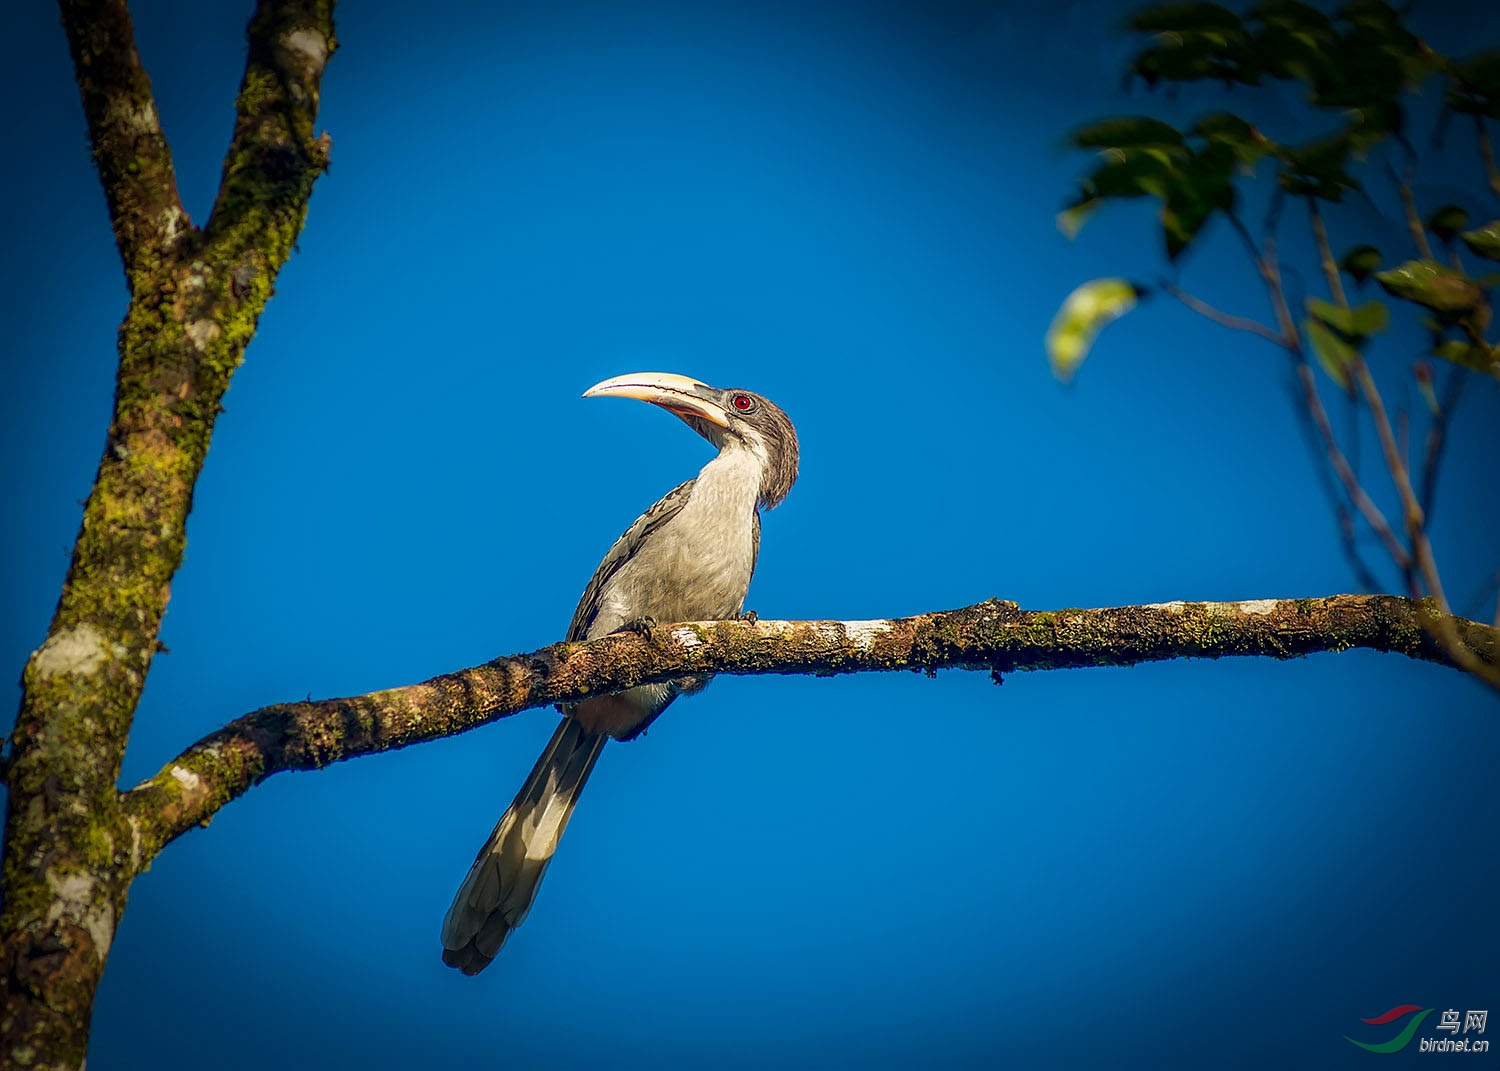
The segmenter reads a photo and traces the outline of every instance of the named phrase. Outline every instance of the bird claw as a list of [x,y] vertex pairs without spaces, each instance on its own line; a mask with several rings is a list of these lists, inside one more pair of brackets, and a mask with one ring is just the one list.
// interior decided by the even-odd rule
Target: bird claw
[[758,621],[758,613],[754,610],[749,610],[740,615],[739,620],[745,623],[754,624]]
[[647,615],[625,622],[615,631],[632,633],[649,639],[657,622],[653,617]]

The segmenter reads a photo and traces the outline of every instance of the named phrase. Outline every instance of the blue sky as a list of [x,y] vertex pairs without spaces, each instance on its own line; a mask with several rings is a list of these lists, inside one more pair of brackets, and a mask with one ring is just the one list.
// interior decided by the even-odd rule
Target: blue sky
[[[588,384],[628,370],[670,370],[766,393],[797,422],[804,474],[787,503],[767,518],[750,605],[764,617],[885,617],[1005,597],[1032,608],[1329,594],[1354,588],[1296,422],[1282,355],[1159,301],[1112,325],[1071,389],[1050,378],[1040,343],[1055,307],[1078,281],[1108,273],[1153,280],[1163,271],[1150,209],[1106,213],[1070,245],[1052,219],[1085,161],[1059,147],[1071,125],[1128,109],[1181,118],[1197,108],[1119,92],[1119,5],[684,3],[429,3],[346,5],[322,98],[335,159],[226,404],[195,500],[187,550],[121,780],[129,786],[223,721],[279,699],[364,693],[558,640],[601,553],[641,510],[708,460],[706,444],[650,407],[580,400]],[[135,885],[98,1001],[90,1068],[157,1067],[166,1051],[193,1051],[213,1067],[618,1066],[1353,1066],[1380,1060],[1343,1040],[1390,1006],[1497,1008],[1497,704],[1457,673],[1365,651],[1287,663],[1193,663],[1013,676],[722,679],[601,760],[530,917],[489,972],[470,980],[441,966],[436,933],[455,886],[555,723],[539,710],[449,740],[265,783],[171,847]],[[11,161],[0,173],[9,255],[0,261],[0,496],[11,505],[0,569],[0,656],[16,673],[44,635],[105,432],[124,289],[55,11],[33,3],[3,11]],[[246,5],[140,0],[137,29],[190,212],[201,222],[213,197],[242,65]],[[1497,566],[1492,465],[1500,410],[1492,388],[1471,391],[1456,421],[1433,534],[1454,601],[1465,603]],[[1188,286],[1233,310],[1265,317],[1267,304],[1229,237],[1216,227],[1183,266]],[[1452,4],[1417,20],[1441,48],[1483,42],[1482,18]],[[1417,401],[1403,379],[1417,336],[1397,333],[1374,354],[1393,406]],[[1357,205],[1330,218],[1340,244],[1391,230]],[[1368,435],[1363,470],[1384,487]]]

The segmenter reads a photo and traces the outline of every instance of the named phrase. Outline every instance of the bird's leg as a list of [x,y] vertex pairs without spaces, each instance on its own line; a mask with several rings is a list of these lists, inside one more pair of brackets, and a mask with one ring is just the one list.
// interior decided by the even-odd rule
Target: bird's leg
[[754,610],[749,610],[740,615],[739,620],[744,623],[755,624],[758,620],[758,613]]
[[654,617],[645,615],[623,623],[615,632],[632,633],[650,639],[657,622]]

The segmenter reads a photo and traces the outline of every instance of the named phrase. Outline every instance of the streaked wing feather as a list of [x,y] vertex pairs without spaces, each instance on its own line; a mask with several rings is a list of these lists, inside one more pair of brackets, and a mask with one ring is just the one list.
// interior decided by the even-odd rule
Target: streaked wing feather
[[760,513],[758,509],[752,512],[752,539],[751,572],[752,576],[757,563],[761,531],[761,524]]
[[[678,514],[689,500],[695,480],[691,479],[679,485],[654,504],[627,529],[606,554],[583,592],[568,629],[567,640],[571,642],[584,639],[588,629],[598,615],[604,587],[610,579],[632,556],[641,543],[651,534]],[[756,533],[757,548],[759,524],[757,516]]]

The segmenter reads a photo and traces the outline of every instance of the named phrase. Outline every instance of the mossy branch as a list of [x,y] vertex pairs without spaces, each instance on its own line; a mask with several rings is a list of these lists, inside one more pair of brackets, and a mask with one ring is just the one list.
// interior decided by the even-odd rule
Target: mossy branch
[[[123,805],[139,844],[138,865],[144,866],[166,844],[262,780],[280,771],[314,769],[338,761],[450,736],[514,713],[695,673],[832,675],[893,670],[981,669],[995,672],[1129,665],[1185,657],[1261,656],[1282,659],[1363,647],[1452,666],[1454,661],[1422,625],[1432,606],[1389,595],[1339,595],[1325,598],[1189,603],[1036,613],[996,599],[954,611],[875,621],[732,621],[656,625],[644,635],[624,631],[586,643],[564,643],[433,678],[419,684],[354,697],[276,705],[245,715],[190,747],[151,778],[123,795]],[[1497,660],[1497,632],[1487,624],[1451,619],[1474,657],[1492,666]]]
[[93,148],[129,285],[130,303],[118,337],[119,364],[109,433],[48,636],[27,662],[9,764],[3,871],[0,875],[0,1066],[81,1067],[93,998],[134,869],[131,837],[115,788],[129,730],[154,655],[173,576],[183,560],[187,514],[225,391],[304,222],[313,180],[326,167],[328,139],[312,137],[321,74],[333,44],[332,0],[260,0],[249,28],[250,55],[218,201],[205,231],[194,228],[181,206],[170,155],[136,48],[126,0],[59,0]]
[[116,241],[133,288],[158,268],[192,227],[179,197],[172,160],[154,102],[150,81],[139,59],[126,0],[60,0],[62,23],[67,36],[95,160],[103,186]]

